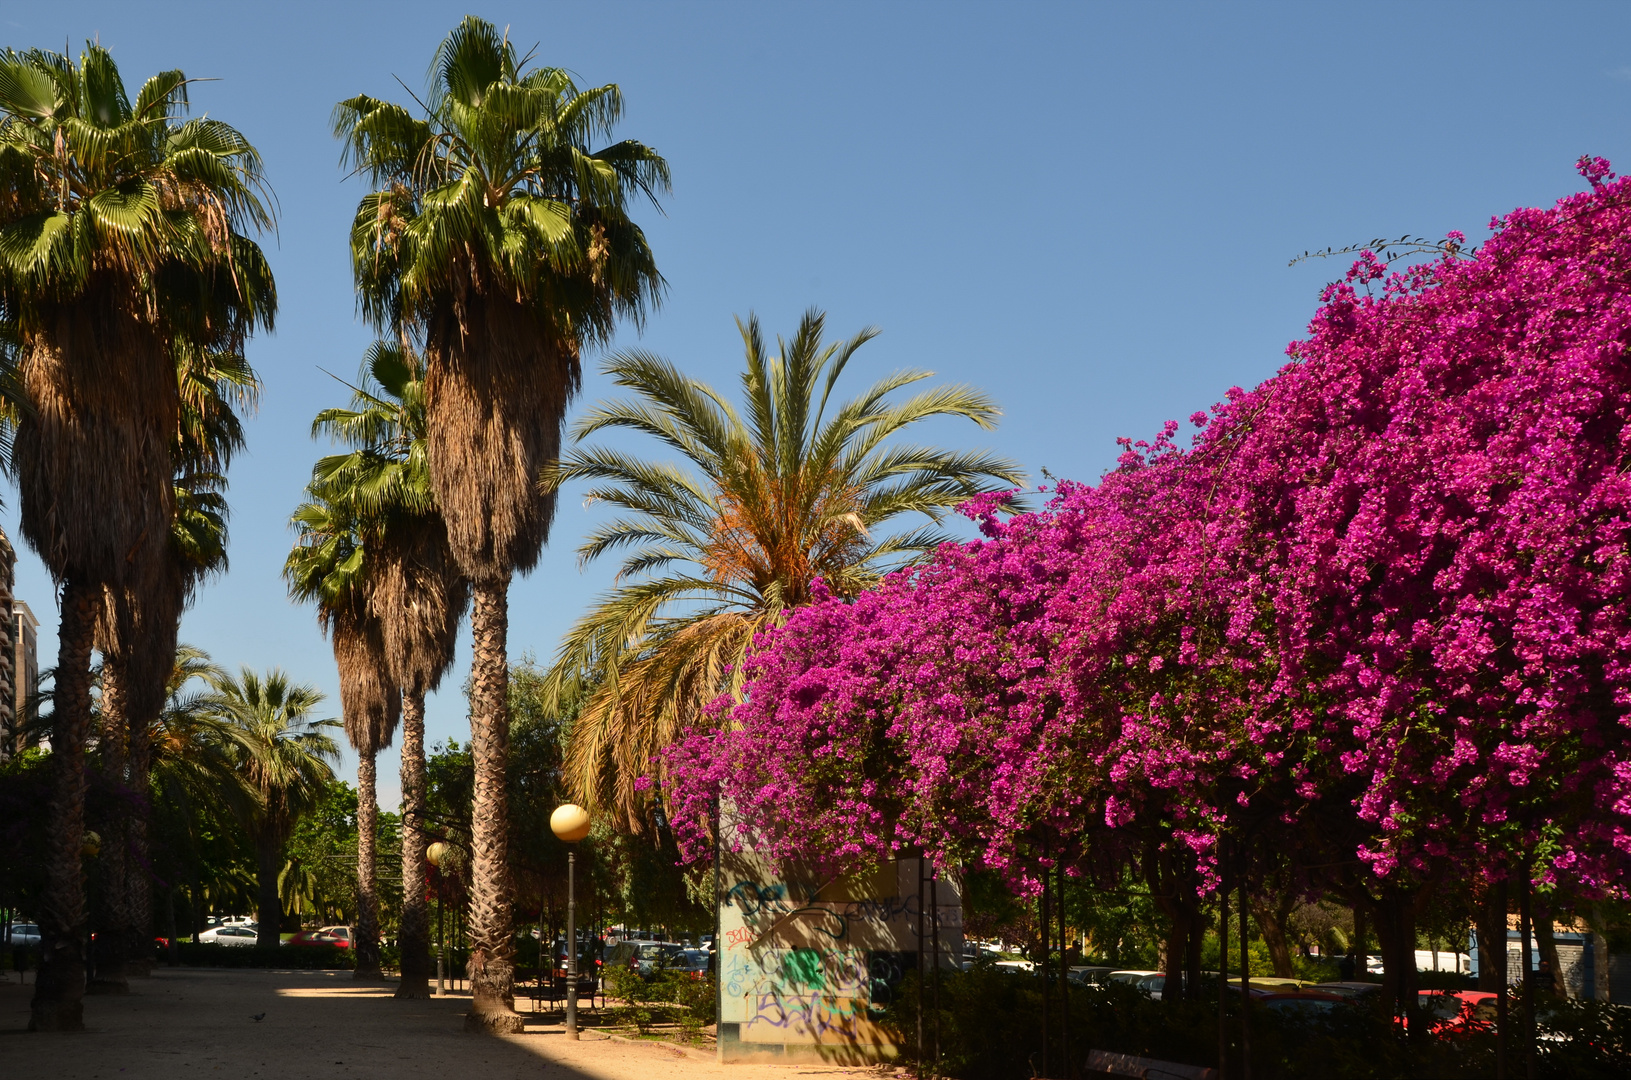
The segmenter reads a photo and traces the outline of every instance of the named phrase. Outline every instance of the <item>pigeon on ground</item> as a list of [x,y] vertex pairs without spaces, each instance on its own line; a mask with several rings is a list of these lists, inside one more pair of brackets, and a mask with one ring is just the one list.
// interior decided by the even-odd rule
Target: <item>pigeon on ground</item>
[[257,1023],[262,1021],[267,1014],[263,1012],[259,1014],[251,1015],[249,1018]]

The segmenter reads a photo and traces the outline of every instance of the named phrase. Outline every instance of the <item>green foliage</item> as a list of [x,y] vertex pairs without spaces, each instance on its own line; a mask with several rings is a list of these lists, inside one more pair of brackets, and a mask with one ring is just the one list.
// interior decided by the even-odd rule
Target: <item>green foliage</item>
[[676,1023],[686,1037],[695,1037],[705,1025],[712,1023],[715,1017],[717,983],[712,973],[699,980],[686,971],[660,970],[644,976],[632,968],[617,967],[606,970],[605,979],[608,993],[620,1002],[610,1010],[615,1023],[636,1028],[642,1035],[658,1024]]

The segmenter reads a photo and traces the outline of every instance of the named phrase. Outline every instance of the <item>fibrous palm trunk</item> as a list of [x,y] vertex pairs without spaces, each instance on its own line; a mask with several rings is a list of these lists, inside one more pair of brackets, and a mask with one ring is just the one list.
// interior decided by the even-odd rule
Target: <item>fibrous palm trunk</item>
[[427,845],[425,828],[426,764],[424,753],[424,695],[420,690],[404,690],[402,701],[401,788],[401,857],[403,896],[398,935],[401,979],[395,998],[424,998],[430,996],[429,983],[430,971],[426,860]]
[[507,580],[475,582],[472,592],[472,624],[471,714],[474,787],[472,822],[472,878],[469,921],[470,951],[469,967],[473,1004],[466,1026],[501,1033],[519,1033],[525,1024],[514,1008],[513,929],[507,839],[506,769],[508,754],[509,716],[507,693]]
[[360,752],[358,771],[358,814],[357,888],[358,906],[355,949],[355,977],[361,979],[376,979],[381,977],[379,938],[376,852],[378,810],[376,772],[376,750],[370,746]]
[[256,948],[275,948],[280,945],[282,908],[278,885],[278,876],[281,869],[283,844],[282,837],[265,835],[256,839],[258,909],[257,910],[258,930]]
[[84,841],[85,759],[91,719],[90,660],[101,591],[97,585],[69,579],[64,585],[61,604],[58,664],[53,695],[54,718],[50,812],[51,832],[47,846],[46,884],[39,911],[42,950],[29,1023],[30,1031],[83,1030],[83,996],[86,972],[84,947],[86,934],[85,891],[81,863]]
[[104,643],[98,740],[103,776],[111,796],[104,805],[108,808],[97,823],[101,842],[98,856],[100,887],[97,894],[94,946],[94,979],[86,986],[89,993],[116,994],[129,992],[126,964],[132,933],[128,824],[131,818],[125,796],[128,792],[127,683],[124,669]]

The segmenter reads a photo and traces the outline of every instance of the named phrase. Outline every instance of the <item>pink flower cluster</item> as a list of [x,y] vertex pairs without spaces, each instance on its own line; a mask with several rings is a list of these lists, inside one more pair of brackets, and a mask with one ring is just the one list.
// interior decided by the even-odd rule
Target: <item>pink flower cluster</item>
[[1156,845],[1185,856],[1209,885],[1218,836],[1250,837],[1315,863],[1361,860],[1375,876],[1424,877],[1430,868],[1498,877],[1518,869],[1609,892],[1631,867],[1631,370],[1631,178],[1617,180],[1601,158],[1580,161],[1591,188],[1546,209],[1513,211],[1475,253],[1392,272],[1370,252],[1325,293],[1308,333],[1276,376],[1189,419],[1202,430],[1183,448],[1173,421],[1151,442],[1124,441],[1119,465],[1096,486],[1061,483],[1044,511],[999,521],[992,502],[970,507],[987,539],[943,548],[931,562],[849,602],[822,594],[757,643],[746,698],[671,751],[673,817],[685,842],[702,852],[714,799],[727,798],[771,857],[849,866],[907,846],[1029,877],[1036,866]]

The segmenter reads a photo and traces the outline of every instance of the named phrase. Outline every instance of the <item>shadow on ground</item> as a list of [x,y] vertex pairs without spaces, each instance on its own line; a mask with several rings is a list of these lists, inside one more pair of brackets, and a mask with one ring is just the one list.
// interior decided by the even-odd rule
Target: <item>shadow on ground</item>
[[353,1080],[460,1080],[469,1075],[488,1080],[657,1080],[727,1076],[737,1080],[823,1073],[861,1073],[857,1070],[719,1065],[667,1046],[608,1041],[604,1037],[568,1042],[559,1024],[530,1019],[522,1035],[497,1037],[465,1033],[462,1020],[470,1002],[466,995],[403,1002],[390,999],[394,984],[359,984],[350,973],[159,968],[152,978],[132,980],[131,995],[86,997],[86,1032],[68,1035],[38,1035],[25,1032],[32,986],[0,982],[0,1075],[68,1080],[156,1080],[345,1078]]

